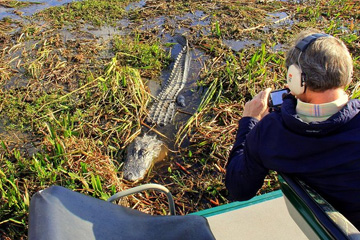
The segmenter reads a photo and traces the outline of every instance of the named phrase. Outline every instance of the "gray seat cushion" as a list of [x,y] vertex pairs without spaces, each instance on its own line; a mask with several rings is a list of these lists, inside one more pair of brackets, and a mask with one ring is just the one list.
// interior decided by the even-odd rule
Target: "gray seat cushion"
[[75,192],[59,186],[53,186],[37,193],[32,197],[30,205],[29,228],[28,236],[30,240],[53,239],[64,239],[68,240],[73,239],[79,240],[84,239],[149,239],[214,239],[208,224],[206,218],[194,215],[178,216],[154,216],[143,213],[136,210],[121,206]]

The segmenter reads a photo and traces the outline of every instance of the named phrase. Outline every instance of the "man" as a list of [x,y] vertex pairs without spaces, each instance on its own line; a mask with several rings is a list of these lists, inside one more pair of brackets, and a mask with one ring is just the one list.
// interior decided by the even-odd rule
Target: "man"
[[243,116],[240,121],[235,143],[229,157],[226,176],[226,185],[231,196],[236,200],[246,200],[252,198],[261,187],[264,179],[270,169],[289,174],[302,180],[313,188],[351,221],[360,230],[360,100],[349,100],[344,89],[351,81],[353,68],[352,59],[345,45],[341,40],[326,34],[318,34],[313,30],[301,32],[294,45],[287,54],[286,63],[288,70],[288,85],[292,93],[285,96],[281,109],[268,114],[268,100],[271,89],[267,89],[261,92],[245,105]]

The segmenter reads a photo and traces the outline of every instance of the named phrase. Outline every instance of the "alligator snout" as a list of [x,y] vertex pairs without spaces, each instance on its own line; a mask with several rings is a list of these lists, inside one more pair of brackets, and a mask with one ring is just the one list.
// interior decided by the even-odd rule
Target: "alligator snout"
[[144,136],[135,138],[135,140],[129,145],[126,159],[124,164],[123,173],[124,178],[130,181],[135,181],[140,180],[144,178],[148,170],[151,166],[156,160],[163,160],[158,158],[161,157],[163,158],[167,155],[161,154],[163,147],[163,142],[155,137],[157,136],[153,136],[145,134]]

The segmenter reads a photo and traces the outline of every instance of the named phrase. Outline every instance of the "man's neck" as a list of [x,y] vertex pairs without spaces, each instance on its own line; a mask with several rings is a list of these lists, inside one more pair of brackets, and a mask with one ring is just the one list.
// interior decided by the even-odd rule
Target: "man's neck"
[[316,92],[312,91],[309,89],[307,89],[305,93],[298,96],[298,97],[302,102],[314,104],[319,104],[328,103],[336,100],[343,96],[345,93],[343,89],[341,88],[337,88],[335,89],[331,89],[321,92]]

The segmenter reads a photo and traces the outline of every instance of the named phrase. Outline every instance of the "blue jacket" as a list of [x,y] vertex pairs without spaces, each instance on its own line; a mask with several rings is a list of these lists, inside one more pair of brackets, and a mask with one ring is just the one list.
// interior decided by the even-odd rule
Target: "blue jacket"
[[360,104],[360,100],[350,100],[344,108],[325,121],[307,123],[300,120],[296,113],[296,99],[291,95],[287,95],[284,100],[281,110],[270,113],[260,121],[250,117],[245,117],[240,120],[235,143],[229,157],[226,176],[226,186],[230,195],[236,200],[246,200],[252,198],[261,187],[269,169],[295,176],[304,181],[313,188],[349,219],[360,230]]

